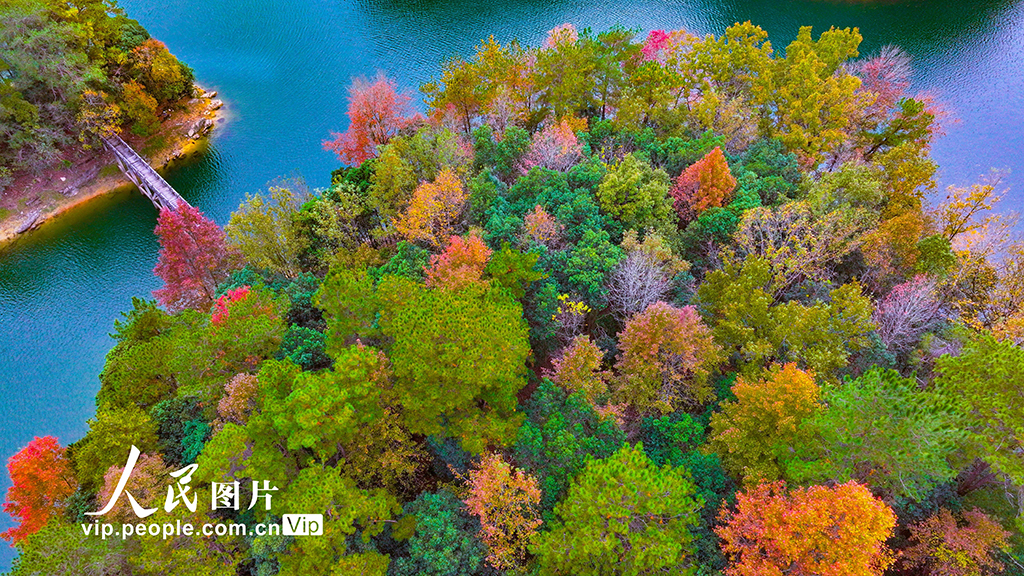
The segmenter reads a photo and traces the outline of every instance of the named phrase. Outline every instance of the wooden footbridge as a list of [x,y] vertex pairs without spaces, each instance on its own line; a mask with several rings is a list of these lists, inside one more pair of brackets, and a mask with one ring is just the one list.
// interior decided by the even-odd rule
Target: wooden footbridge
[[148,161],[143,158],[116,134],[109,138],[103,138],[104,146],[113,153],[121,170],[159,210],[165,209],[176,210],[181,203],[188,204],[150,165]]

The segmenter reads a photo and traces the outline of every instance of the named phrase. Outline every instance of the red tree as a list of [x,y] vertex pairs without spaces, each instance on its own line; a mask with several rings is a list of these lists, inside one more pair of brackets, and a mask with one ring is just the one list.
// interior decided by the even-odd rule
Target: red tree
[[975,576],[998,573],[1004,568],[997,559],[998,551],[1008,549],[1008,539],[1011,535],[996,522],[976,508],[964,512],[960,521],[948,510],[943,508],[928,518],[909,527],[914,545],[904,551],[902,560],[910,567],[924,568],[927,574],[937,576]]
[[426,284],[431,287],[442,287],[452,289],[459,289],[475,282],[481,282],[483,274],[492,251],[484,242],[479,232],[474,230],[464,238],[452,236],[449,243],[444,252],[431,256],[430,265],[426,270]]
[[884,545],[895,525],[895,515],[887,505],[873,497],[863,485],[851,482],[831,488],[820,486],[798,488],[787,495],[783,482],[760,485],[737,496],[737,511],[723,510],[721,516],[722,526],[715,530],[722,539],[722,550],[733,561],[725,572],[729,576],[879,576],[892,561],[891,554]]
[[333,140],[324,142],[324,148],[335,152],[344,163],[357,166],[366,160],[377,156],[377,148],[386,143],[417,116],[410,105],[411,97],[397,92],[396,84],[381,73],[372,82],[362,77],[354,79],[349,89],[349,101],[348,114],[350,123],[347,131],[341,134],[332,132]]
[[670,192],[675,201],[675,209],[684,221],[690,221],[709,208],[723,206],[730,197],[737,184],[736,180],[731,174],[728,164],[719,146],[686,169],[677,179]]
[[878,305],[872,317],[878,328],[878,333],[885,345],[894,352],[907,352],[917,344],[923,334],[937,327],[943,319],[941,303],[938,298],[935,282],[922,274],[907,282],[896,286]]
[[0,537],[13,542],[19,542],[44,527],[49,519],[62,511],[65,501],[77,488],[77,483],[70,464],[65,455],[65,448],[61,447],[54,436],[36,437],[23,449],[8,460],[8,468],[13,484],[8,490],[4,511],[21,521],[19,526],[0,533]]
[[237,253],[226,244],[224,231],[194,207],[183,204],[176,210],[161,210],[155,232],[159,237],[161,249],[154,273],[166,283],[164,287],[153,292],[156,297],[171,313],[188,308],[208,310],[214,299],[217,286],[226,279],[237,266],[240,260]]
[[250,288],[247,284],[233,290],[230,290],[219,298],[214,305],[211,318],[211,323],[215,325],[223,324],[229,313],[229,307],[231,303],[245,299],[250,294]]

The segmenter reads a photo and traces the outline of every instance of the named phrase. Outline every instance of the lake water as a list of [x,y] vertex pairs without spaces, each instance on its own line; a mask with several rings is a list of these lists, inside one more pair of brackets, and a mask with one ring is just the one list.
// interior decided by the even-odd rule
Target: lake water
[[[943,183],[967,184],[995,167],[1012,170],[1004,181],[1011,189],[1007,206],[1024,202],[1024,3],[1006,0],[862,2],[770,0],[582,2],[557,0],[460,3],[454,0],[337,1],[191,0],[121,0],[121,6],[196,71],[197,80],[226,99],[231,120],[216,131],[206,158],[172,172],[167,179],[188,200],[223,225],[247,192],[258,192],[277,177],[302,176],[313,187],[326,186],[338,161],[320,146],[331,130],[345,130],[346,89],[351,77],[383,70],[411,91],[437,72],[443,57],[470,54],[477,41],[492,33],[502,43],[517,37],[524,44],[538,45],[553,26],[566,22],[600,31],[616,24],[648,30],[685,28],[696,33],[720,33],[733,22],[749,20],[766,28],[776,49],[790,43],[800,25],[814,25],[816,34],[831,27],[857,26],[865,37],[861,54],[871,54],[887,43],[901,47],[914,59],[914,88],[929,91],[947,105],[959,120],[933,148]],[[0,255],[0,457],[4,460],[36,436],[56,435],[64,445],[81,437],[95,409],[93,400],[114,320],[134,295],[147,296],[159,283],[151,272],[156,260],[155,209],[136,192],[106,198],[40,231]],[[13,552],[0,543],[0,571],[9,565]],[[11,525],[7,514],[0,514],[0,531]],[[4,470],[0,491],[10,485]]]

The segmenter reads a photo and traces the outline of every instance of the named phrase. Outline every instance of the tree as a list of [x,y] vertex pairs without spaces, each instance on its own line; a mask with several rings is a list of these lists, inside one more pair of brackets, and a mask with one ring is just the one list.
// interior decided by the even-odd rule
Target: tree
[[619,347],[622,352],[616,364],[618,378],[613,381],[613,396],[617,402],[629,403],[639,414],[647,414],[656,409],[664,413],[673,411],[677,405],[695,406],[706,402],[714,395],[707,383],[708,376],[721,360],[720,348],[714,343],[710,329],[706,326],[693,306],[679,308],[657,301],[640,314],[627,321],[619,337]]
[[133,66],[133,71],[140,82],[146,86],[146,90],[160,101],[166,103],[191,95],[193,83],[193,72],[169,52],[165,44],[153,38],[149,38],[132,50],[130,58]]
[[521,306],[500,288],[474,285],[458,290],[431,290],[404,278],[389,275],[381,281],[377,293],[382,305],[379,323],[384,335],[392,340],[389,353],[396,381],[394,390],[410,431],[425,434],[443,434],[459,437],[468,450],[480,453],[488,443],[506,444],[520,423],[515,414],[516,394],[525,385],[526,361],[530,351]]
[[[163,458],[158,454],[141,454],[124,488],[142,508],[158,508],[162,506],[167,487],[175,480],[168,474],[173,470],[165,464]],[[103,484],[96,498],[100,506],[104,506],[112,497],[124,471],[124,465],[114,465],[105,473]],[[126,497],[121,497],[112,509],[102,517],[105,522],[137,523],[138,519]]]
[[800,370],[790,362],[764,379],[751,381],[741,375],[732,387],[736,400],[722,402],[721,411],[714,414],[710,422],[711,433],[710,448],[720,455],[724,467],[734,475],[743,478],[745,485],[752,486],[761,481],[773,481],[781,476],[782,469],[775,456],[778,450],[801,444],[805,433],[800,426],[804,420],[815,415],[823,408],[819,399],[820,392],[812,374]]
[[461,576],[477,573],[487,553],[486,548],[476,537],[479,530],[479,522],[468,514],[464,503],[447,490],[443,489],[433,493],[425,492],[404,507],[406,515],[415,517],[415,533],[408,539],[409,557],[394,557],[390,568],[398,576]]
[[399,94],[394,81],[380,73],[372,82],[362,77],[355,78],[349,88],[348,105],[349,128],[342,134],[332,132],[334,141],[324,141],[324,148],[335,152],[342,162],[351,165],[360,165],[365,161],[378,155],[378,148],[385,144],[403,128],[416,120],[417,116],[410,105],[411,97],[405,94]]
[[89,420],[89,431],[83,440],[75,444],[74,457],[78,477],[86,487],[99,488],[102,484],[104,476],[111,467],[124,464],[128,457],[132,446],[136,446],[142,453],[156,453],[158,445],[155,424],[147,414],[133,404],[122,408],[103,405],[98,408],[95,419]]
[[937,360],[935,386],[938,394],[953,406],[960,418],[973,449],[996,470],[1008,477],[1018,486],[1024,485],[1024,350],[1009,341],[997,341],[991,334],[983,333],[972,339],[958,356],[946,355]]
[[523,235],[523,243],[531,242],[554,249],[562,247],[562,234],[564,227],[553,217],[538,204],[533,211],[524,216]]
[[958,519],[948,509],[942,508],[928,518],[909,527],[913,545],[904,551],[902,561],[910,567],[925,569],[928,574],[938,576],[981,576],[1000,573],[1004,566],[995,558],[998,551],[1007,551],[1010,534],[976,507],[963,513]]
[[461,214],[466,198],[465,188],[456,174],[450,170],[446,169],[439,172],[434,182],[423,182],[415,190],[408,208],[399,220],[394,222],[395,229],[412,242],[422,241],[437,247],[442,246],[452,234],[456,220]]
[[633,154],[627,154],[620,163],[610,169],[598,187],[596,197],[603,212],[620,221],[625,228],[640,230],[646,229],[667,230],[671,221],[671,201],[667,195],[670,183],[668,175],[662,169],[654,169],[646,162]]
[[577,335],[552,362],[552,369],[546,375],[570,394],[581,393],[594,407],[606,395],[611,374],[601,369],[603,361],[603,351],[586,335]]
[[590,401],[580,392],[569,394],[549,380],[544,379],[524,406],[528,418],[519,429],[514,449],[515,460],[519,465],[530,470],[539,479],[542,492],[540,507],[546,523],[554,521],[553,510],[556,504],[564,499],[571,480],[581,472],[588,461],[595,458],[608,458],[624,444],[625,435],[617,426],[613,419],[600,416]]
[[784,293],[802,280],[824,281],[832,277],[832,267],[844,256],[859,246],[861,237],[870,222],[865,219],[863,211],[836,210],[823,215],[814,214],[806,202],[791,202],[775,208],[757,207],[745,212],[734,237],[740,256],[753,255],[768,261],[772,272],[772,295],[777,300],[781,300]]
[[641,446],[633,447],[626,445],[608,459],[590,461],[579,476],[573,480],[566,499],[554,509],[558,518],[550,531],[539,534],[530,550],[538,556],[540,574],[591,576],[603,574],[649,574],[687,566],[690,562],[692,538],[690,528],[695,524],[703,501],[694,497],[695,489],[687,470],[666,466],[658,468],[645,455]]
[[818,482],[855,480],[871,487],[874,493],[891,497],[895,495],[922,501],[934,486],[954,478],[956,471],[949,463],[963,437],[952,414],[940,404],[931,392],[920,391],[914,378],[902,378],[897,372],[875,367],[855,379],[848,379],[839,386],[828,389],[823,398],[828,407],[806,418],[800,425],[804,443],[795,445],[795,452],[780,457],[784,462],[787,477],[799,482],[814,481]]
[[5,512],[18,519],[19,525],[0,533],[0,537],[17,544],[44,527],[51,517],[57,517],[63,512],[67,500],[75,491],[78,484],[71,465],[66,456],[66,451],[53,436],[36,437],[24,448],[9,459],[7,465],[12,484],[8,490],[3,508]]
[[146,136],[156,131],[159,127],[159,120],[156,114],[157,110],[157,100],[146,91],[142,85],[134,81],[130,81],[122,84],[122,98],[124,102],[123,111],[126,117],[135,122],[132,128],[133,133]]
[[428,287],[458,290],[470,284],[482,282],[484,272],[492,252],[483,241],[478,230],[473,230],[465,239],[453,235],[442,254],[431,256],[430,267],[426,269],[426,283]]
[[224,232],[197,209],[182,203],[176,210],[161,210],[155,232],[160,239],[161,249],[154,273],[164,281],[165,287],[154,291],[154,295],[169,311],[174,312],[189,308],[207,310],[215,299],[217,286],[228,278],[231,271],[239,267],[237,253],[226,244]]
[[673,256],[671,248],[659,234],[650,231],[646,234],[643,243],[637,241],[637,234],[633,229],[625,233],[621,246],[626,252],[626,257],[621,260],[609,278],[609,300],[616,308],[621,318],[626,320],[645,310],[656,302],[664,300],[673,286],[673,281],[676,275],[689,270],[689,263]]
[[[251,196],[247,194],[246,199],[233,214],[224,230],[232,246],[236,248],[249,265],[293,278],[297,277],[301,271],[298,257],[309,247],[309,240],[300,228],[297,217],[302,206],[310,198],[306,191],[295,192],[287,185],[274,185],[269,188],[269,199],[259,194]],[[300,182],[290,187],[302,186]]]
[[534,135],[529,150],[520,161],[520,171],[525,174],[536,165],[551,170],[565,172],[583,160],[582,145],[579,141],[569,120],[564,119],[548,124],[539,132]]
[[894,287],[876,308],[873,317],[880,337],[889,350],[895,353],[907,353],[917,344],[923,334],[934,329],[944,320],[934,281],[920,274],[909,281]]
[[[344,347],[353,343],[360,338],[369,338],[380,332],[376,325],[376,317],[379,306],[374,287],[374,279],[370,277],[366,269],[335,268],[330,271],[313,298],[313,304],[324,312],[328,328],[326,340],[326,352],[332,356]],[[399,256],[403,246],[399,245]]]
[[264,413],[271,419],[290,450],[310,449],[323,463],[329,461],[339,450],[342,444],[353,441],[363,428],[384,416],[379,400],[390,378],[386,356],[380,351],[358,344],[343,350],[336,356],[333,371],[319,373],[299,372],[292,381],[289,392],[282,402],[274,402],[264,407]]
[[727,260],[723,269],[708,273],[698,290],[698,298],[709,319],[717,343],[721,345],[743,372],[754,375],[771,363],[797,362],[824,378],[832,378],[837,369],[846,365],[850,354],[868,346],[868,335],[873,329],[870,300],[863,296],[858,284],[850,283],[830,291],[825,301],[807,305],[795,300],[778,305],[769,292],[773,278],[768,263],[758,258],[748,257],[743,263]]
[[709,208],[726,206],[738,182],[732,175],[720,147],[715,147],[702,158],[682,172],[676,180],[670,191],[676,211],[682,221],[687,222],[694,219]]
[[896,524],[895,513],[860,484],[852,482],[830,488],[822,486],[798,488],[787,495],[782,482],[759,485],[738,494],[736,511],[723,510],[720,517],[723,525],[715,530],[723,540],[723,550],[733,561],[726,571],[727,576],[780,576],[787,574],[798,576],[880,576],[892,562],[892,556],[884,544]]
[[481,525],[481,537],[488,548],[487,562],[494,568],[500,570],[515,570],[523,566],[526,560],[527,546],[542,522],[538,511],[541,495],[537,479],[520,469],[514,469],[497,454],[488,454],[483,457],[478,467],[469,472],[469,493],[466,504],[471,513],[477,516]]

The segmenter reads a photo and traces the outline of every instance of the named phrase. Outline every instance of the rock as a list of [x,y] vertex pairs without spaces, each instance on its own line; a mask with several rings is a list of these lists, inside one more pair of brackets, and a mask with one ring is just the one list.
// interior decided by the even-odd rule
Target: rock
[[212,128],[214,124],[212,120],[207,117],[199,122],[200,128],[203,133],[209,132]]
[[212,101],[209,108],[211,110],[217,110],[221,108],[224,104],[225,103],[221,100],[217,99]]
[[216,98],[217,94],[218,94],[217,91],[208,91],[203,94],[202,97],[205,98],[209,99]]
[[41,215],[41,210],[38,209],[31,212],[22,223],[17,230],[15,234],[21,234],[32,228]]

